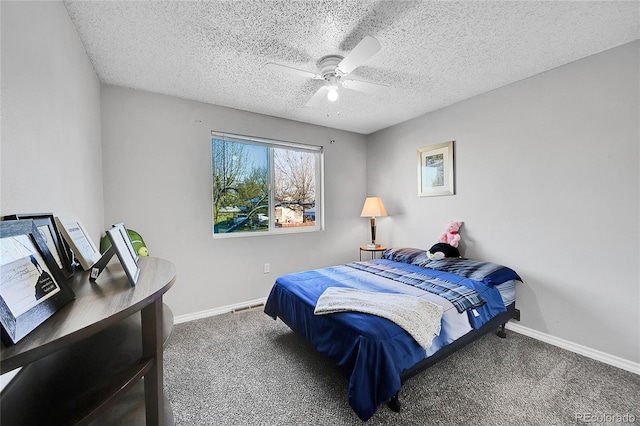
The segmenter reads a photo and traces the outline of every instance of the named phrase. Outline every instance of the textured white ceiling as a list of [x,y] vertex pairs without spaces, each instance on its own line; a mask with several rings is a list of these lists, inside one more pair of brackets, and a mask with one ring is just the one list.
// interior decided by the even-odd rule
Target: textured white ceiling
[[[640,5],[638,1],[617,2],[613,1],[483,2],[335,0],[295,1],[225,1],[66,1],[65,5],[101,82],[175,96],[248,111],[367,134],[471,97],[639,38],[640,34]],[[365,35],[376,37],[383,49],[350,75],[366,80],[391,85],[391,90],[381,96],[342,90],[338,104],[323,103],[319,108],[304,106],[323,82],[289,74],[279,74],[264,68],[265,63],[272,62],[316,73],[318,61],[328,55],[346,56]]]

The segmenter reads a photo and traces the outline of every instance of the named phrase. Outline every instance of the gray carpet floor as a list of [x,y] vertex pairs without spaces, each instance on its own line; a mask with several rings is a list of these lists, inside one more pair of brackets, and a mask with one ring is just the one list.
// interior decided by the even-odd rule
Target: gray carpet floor
[[[640,376],[587,358],[508,330],[506,340],[489,334],[407,381],[400,392],[401,411],[395,414],[384,403],[366,425],[566,425],[640,423]],[[221,315],[176,325],[165,351],[165,390],[172,406],[177,425],[359,425],[364,424],[351,409],[347,397],[347,381],[325,357],[315,352],[307,342],[279,320],[275,321],[257,309],[246,313]]]

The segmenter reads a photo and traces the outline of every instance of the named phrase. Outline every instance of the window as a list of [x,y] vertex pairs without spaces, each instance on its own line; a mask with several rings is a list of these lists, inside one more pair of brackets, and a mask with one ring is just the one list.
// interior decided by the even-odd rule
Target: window
[[251,235],[321,230],[322,180],[322,168],[323,156],[322,147],[233,135],[212,132],[213,223],[213,236]]

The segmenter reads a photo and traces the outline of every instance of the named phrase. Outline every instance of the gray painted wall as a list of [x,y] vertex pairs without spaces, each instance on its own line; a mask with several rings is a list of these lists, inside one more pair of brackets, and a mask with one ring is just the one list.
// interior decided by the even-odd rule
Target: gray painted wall
[[2,97],[0,213],[4,215],[19,213],[53,212],[59,215],[74,214],[79,216],[93,239],[98,239],[103,229],[103,210],[100,108],[100,84],[62,2],[2,2],[0,4],[1,16],[1,61]]
[[[640,42],[633,42],[370,135],[367,144],[368,188],[384,198],[390,217],[379,228],[380,240],[395,246],[431,247],[449,220],[464,220],[461,233],[465,256],[505,264],[519,271],[525,282],[516,289],[523,326],[635,362],[640,362],[639,188],[639,60]],[[456,173],[456,196],[417,198],[416,149],[455,139]]]
[[[121,221],[142,235],[152,255],[169,259],[177,265],[178,281],[164,299],[178,316],[266,297],[276,277],[282,274],[355,260],[358,255],[358,245],[366,243],[368,222],[359,216],[366,195],[365,136],[172,97],[110,86],[102,86],[102,133],[106,224]],[[236,238],[212,239],[211,130],[323,146],[325,154],[325,231],[290,235],[267,235]],[[270,263],[271,272],[264,275],[263,264]]]

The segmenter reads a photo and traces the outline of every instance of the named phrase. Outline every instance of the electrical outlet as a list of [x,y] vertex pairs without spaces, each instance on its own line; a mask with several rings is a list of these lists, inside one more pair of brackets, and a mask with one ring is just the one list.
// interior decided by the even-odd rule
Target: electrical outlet
[[269,263],[265,263],[264,265],[264,269],[263,270],[265,274],[270,272],[270,265]]

